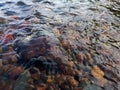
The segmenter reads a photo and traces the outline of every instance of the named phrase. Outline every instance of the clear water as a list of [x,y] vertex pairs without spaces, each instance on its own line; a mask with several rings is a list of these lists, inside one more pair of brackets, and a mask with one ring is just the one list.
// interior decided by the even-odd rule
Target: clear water
[[[89,53],[93,61],[91,62],[87,61],[83,62],[84,69],[86,67],[88,62],[93,65],[101,65],[98,67],[106,68],[110,72],[107,76],[114,80],[119,79],[120,77],[120,21],[120,0],[22,0],[26,5],[19,5],[16,3],[20,0],[0,0],[0,17],[1,17],[7,20],[6,23],[3,19],[3,24],[0,20],[0,60],[6,61],[11,61],[12,56],[19,57],[17,61],[21,61],[23,66],[27,65],[26,62],[32,58],[41,56],[53,59],[50,55],[51,55],[55,58],[58,58],[65,63],[68,61],[77,61],[79,64],[78,56],[79,51],[84,54]],[[62,40],[69,41],[66,46],[66,42],[62,44]],[[107,75],[106,70],[105,68],[103,72]],[[115,86],[119,88],[120,84],[119,83]],[[88,72],[83,70],[85,73]],[[91,66],[88,67],[91,69]],[[45,54],[49,52],[49,54]],[[45,38],[46,40],[42,39]]]

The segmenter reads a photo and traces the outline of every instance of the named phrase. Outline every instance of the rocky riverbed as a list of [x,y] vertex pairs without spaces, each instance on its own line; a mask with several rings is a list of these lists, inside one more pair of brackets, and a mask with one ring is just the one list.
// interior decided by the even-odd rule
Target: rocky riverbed
[[1,0],[0,3],[0,90],[120,90],[120,0],[26,0]]

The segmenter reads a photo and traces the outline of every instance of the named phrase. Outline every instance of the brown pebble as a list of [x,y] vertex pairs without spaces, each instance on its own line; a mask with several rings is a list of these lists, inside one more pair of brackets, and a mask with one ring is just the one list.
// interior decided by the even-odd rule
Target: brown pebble
[[70,46],[68,40],[64,39],[61,41],[62,46],[65,48],[69,48]]
[[37,89],[38,90],[46,90],[46,88],[47,88],[45,84],[42,84],[36,87]]
[[14,55],[12,56],[11,57],[11,63],[17,63],[18,60],[16,56]]
[[78,82],[72,77],[68,77],[68,81],[71,86],[78,86]]
[[3,66],[2,59],[0,59],[0,68]]
[[1,47],[0,48],[0,53],[2,53],[2,51],[3,51]]
[[0,17],[0,24],[4,24],[8,22],[8,20],[2,17]]
[[82,63],[85,57],[85,55],[81,52],[80,51],[77,55],[78,60],[81,64]]

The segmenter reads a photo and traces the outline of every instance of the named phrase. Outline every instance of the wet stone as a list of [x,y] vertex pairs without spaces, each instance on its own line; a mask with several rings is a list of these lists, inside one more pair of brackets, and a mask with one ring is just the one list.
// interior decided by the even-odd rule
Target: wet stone
[[11,4],[15,2],[10,1],[6,1],[7,4]]
[[54,6],[52,5],[56,5],[54,3],[46,0],[47,1],[43,1],[44,4],[48,4]]
[[6,11],[5,14],[9,16],[13,15],[17,15],[18,14],[14,11]]
[[94,89],[99,90],[103,90],[103,89],[93,84],[92,86],[92,84],[88,84],[83,90],[93,90]]
[[27,5],[22,1],[18,1],[17,4],[18,5],[22,6],[25,5]]
[[4,24],[8,23],[8,20],[6,18],[0,17],[0,24]]
[[34,2],[40,2],[44,0],[42,0],[31,0]]
[[[25,71],[24,71],[16,81],[14,86],[13,90],[27,90],[29,86],[27,83],[30,77],[30,74],[28,70],[27,70]],[[22,88],[21,86],[22,84]]]

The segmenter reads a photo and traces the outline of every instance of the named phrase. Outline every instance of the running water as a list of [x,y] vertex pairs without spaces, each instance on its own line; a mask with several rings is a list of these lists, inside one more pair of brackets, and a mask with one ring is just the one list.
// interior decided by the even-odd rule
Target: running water
[[120,90],[120,0],[20,0],[0,0],[0,90]]

